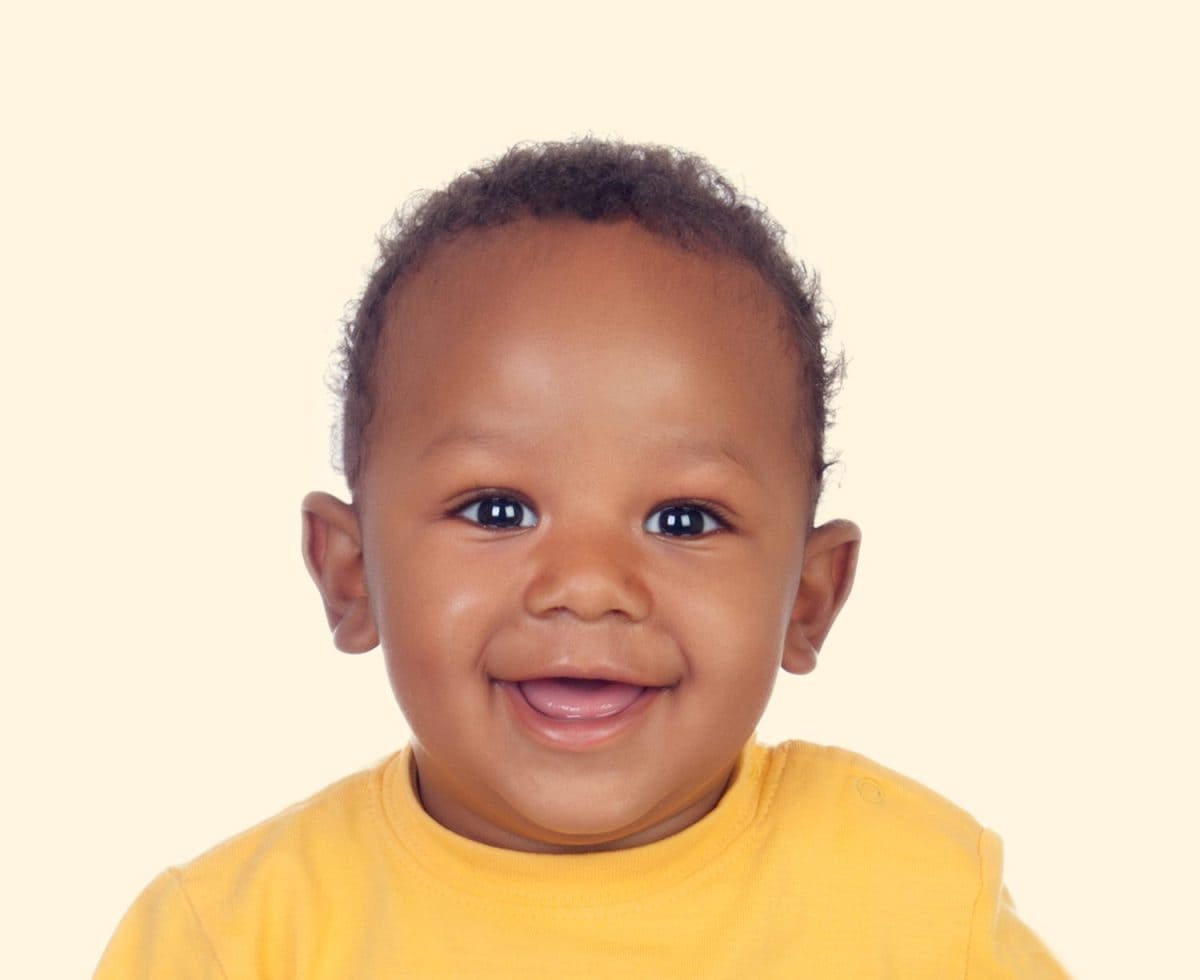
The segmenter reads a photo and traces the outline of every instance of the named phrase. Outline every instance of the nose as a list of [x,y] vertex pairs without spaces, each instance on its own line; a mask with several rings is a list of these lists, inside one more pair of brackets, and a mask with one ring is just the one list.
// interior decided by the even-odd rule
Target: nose
[[525,591],[525,607],[533,616],[570,615],[584,621],[597,621],[612,615],[635,621],[645,620],[652,610],[652,599],[637,552],[637,546],[628,529],[590,529],[559,527],[544,537],[536,554],[536,570]]

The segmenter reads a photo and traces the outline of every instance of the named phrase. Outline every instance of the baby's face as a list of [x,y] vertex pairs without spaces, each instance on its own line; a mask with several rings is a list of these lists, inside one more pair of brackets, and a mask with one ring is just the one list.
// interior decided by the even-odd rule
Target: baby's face
[[767,701],[780,667],[812,667],[785,642],[800,588],[810,507],[807,452],[796,445],[796,361],[779,326],[779,303],[755,272],[737,263],[689,254],[631,224],[600,224],[522,221],[442,247],[393,297],[387,332],[373,381],[376,403],[357,500],[367,604],[383,648],[394,692],[412,728],[421,799],[431,815],[453,831],[489,844],[527,850],[599,849],[650,842],[688,826],[714,806]]

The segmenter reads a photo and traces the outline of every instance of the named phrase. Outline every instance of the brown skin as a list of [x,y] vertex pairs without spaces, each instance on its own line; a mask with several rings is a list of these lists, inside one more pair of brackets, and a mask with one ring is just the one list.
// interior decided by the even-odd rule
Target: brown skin
[[[603,225],[564,219],[512,223],[446,244],[392,296],[388,328],[375,373],[376,413],[353,506],[319,492],[304,498],[304,553],[340,650],[359,653],[382,643],[393,691],[411,727],[422,805],[445,828],[486,844],[539,853],[615,849],[654,842],[690,826],[717,805],[739,753],[764,711],[779,669],[806,674],[852,584],[861,533],[846,520],[811,528],[810,464],[795,443],[795,356],[779,326],[780,306],[756,271],[735,260],[688,253],[630,223]],[[548,747],[519,723],[499,681],[568,674],[627,679],[662,689],[637,721],[608,742],[581,752]],[[730,527],[707,517],[697,537],[661,533],[660,510],[682,499],[720,504]],[[482,488],[522,504],[523,526],[497,530],[477,524],[471,495]],[[679,443],[721,444],[737,458],[691,456]],[[508,441],[453,441],[465,429],[497,431]]]

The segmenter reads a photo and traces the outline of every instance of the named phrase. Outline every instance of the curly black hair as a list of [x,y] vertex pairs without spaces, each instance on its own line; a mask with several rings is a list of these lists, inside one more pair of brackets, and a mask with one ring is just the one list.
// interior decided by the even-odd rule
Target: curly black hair
[[499,158],[461,174],[444,189],[422,195],[400,210],[379,240],[380,256],[354,312],[344,321],[336,390],[342,402],[341,435],[343,472],[352,491],[356,488],[365,449],[364,434],[372,414],[370,380],[387,314],[387,298],[395,286],[420,266],[435,246],[469,230],[499,226],[523,217],[572,217],[591,222],[630,220],[688,250],[739,258],[754,267],[780,298],[799,356],[803,432],[811,457],[814,507],[828,463],[825,457],[825,432],[831,421],[830,401],[845,368],[842,356],[830,356],[825,345],[830,323],[821,308],[817,277],[786,252],[783,230],[757,202],[739,193],[721,173],[699,156],[668,147],[588,138],[565,142],[518,144]]

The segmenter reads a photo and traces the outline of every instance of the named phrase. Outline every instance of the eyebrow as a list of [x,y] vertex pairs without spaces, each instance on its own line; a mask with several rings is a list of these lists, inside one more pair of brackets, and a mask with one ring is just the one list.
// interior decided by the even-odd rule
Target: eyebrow
[[704,462],[724,462],[731,463],[751,477],[757,480],[758,476],[748,459],[743,455],[730,443],[722,440],[694,439],[679,436],[662,440],[656,448],[656,455],[665,455],[671,453]]
[[[515,430],[464,426],[456,426],[436,436],[423,447],[418,456],[418,462],[452,448],[471,448],[494,449],[514,447],[526,441]],[[757,481],[759,476],[748,460],[727,441],[702,439],[689,439],[683,436],[672,436],[663,439],[654,447],[653,454],[656,458],[671,454],[705,462],[724,462],[732,464]]]
[[422,449],[417,458],[419,462],[448,449],[460,447],[495,448],[515,445],[521,441],[510,429],[486,429],[458,426],[440,434],[428,442]]

